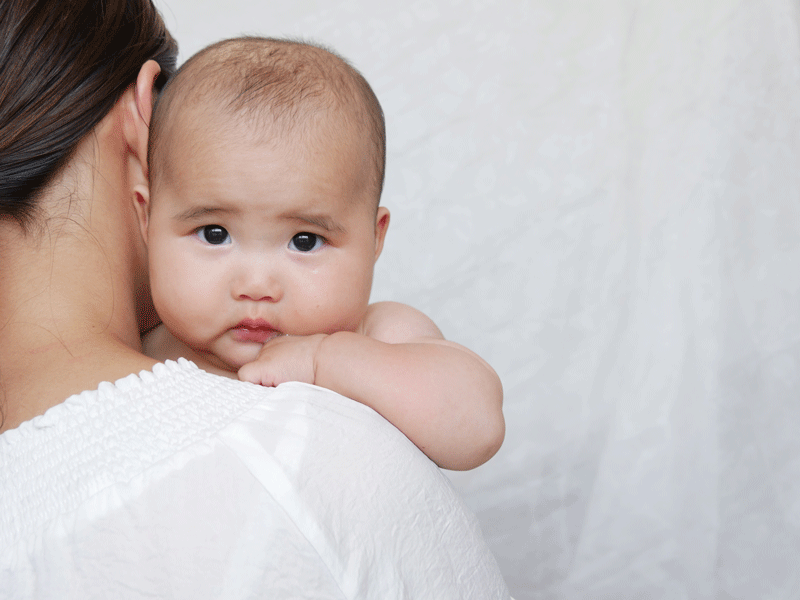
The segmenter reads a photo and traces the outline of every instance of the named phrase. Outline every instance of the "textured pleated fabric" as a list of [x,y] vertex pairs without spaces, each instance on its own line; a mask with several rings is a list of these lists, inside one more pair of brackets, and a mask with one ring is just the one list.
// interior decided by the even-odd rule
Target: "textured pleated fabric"
[[294,382],[270,389],[211,375],[182,359],[77,395],[0,438],[0,598],[305,598],[328,599],[361,598],[508,598],[507,590],[476,522],[440,471],[397,430],[371,409],[322,388]]

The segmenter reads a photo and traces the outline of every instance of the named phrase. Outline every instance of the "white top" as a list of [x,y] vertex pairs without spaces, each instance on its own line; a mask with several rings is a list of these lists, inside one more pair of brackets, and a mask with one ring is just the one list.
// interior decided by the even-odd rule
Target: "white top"
[[294,382],[270,389],[211,375],[182,359],[72,397],[34,419],[0,435],[0,598],[376,598],[487,599],[508,597],[506,587],[476,523],[439,469],[396,429],[369,408],[322,388]]

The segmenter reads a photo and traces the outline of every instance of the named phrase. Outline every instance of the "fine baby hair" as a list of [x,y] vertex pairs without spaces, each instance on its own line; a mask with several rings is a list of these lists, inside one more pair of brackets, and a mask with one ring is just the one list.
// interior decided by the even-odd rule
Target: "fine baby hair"
[[352,126],[361,129],[361,134],[371,139],[376,207],[383,185],[385,166],[385,121],[379,101],[365,78],[344,59],[329,48],[303,41],[260,37],[240,37],[219,42],[204,49],[188,59],[161,94],[155,108],[151,124],[149,154],[151,185],[156,190],[163,176],[169,176],[169,158],[172,154],[171,133],[177,112],[189,106],[202,106],[211,111],[221,112],[238,123],[245,123],[255,136],[277,127],[284,134],[302,135],[311,118],[320,112],[335,111]]

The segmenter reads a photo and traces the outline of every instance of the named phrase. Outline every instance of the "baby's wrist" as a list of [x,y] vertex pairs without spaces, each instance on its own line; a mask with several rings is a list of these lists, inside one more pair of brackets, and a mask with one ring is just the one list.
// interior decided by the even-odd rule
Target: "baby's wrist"
[[312,384],[324,387],[319,379],[320,368],[320,364],[324,359],[324,353],[323,348],[326,340],[330,337],[329,334],[322,333],[313,335],[314,341],[315,343],[312,355],[312,377],[313,379]]
[[357,334],[346,331],[342,331],[329,334],[317,334],[318,339],[314,354],[313,375],[314,373],[315,384],[342,393],[340,390],[331,387],[338,379],[339,372],[342,368],[344,359],[348,356],[349,349],[348,344],[348,338]]

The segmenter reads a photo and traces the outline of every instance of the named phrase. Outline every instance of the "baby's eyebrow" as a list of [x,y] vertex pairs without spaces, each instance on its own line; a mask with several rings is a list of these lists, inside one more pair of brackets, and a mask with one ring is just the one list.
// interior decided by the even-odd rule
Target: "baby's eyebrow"
[[330,232],[345,232],[345,228],[331,218],[325,215],[318,215],[299,213],[284,214],[284,218],[292,220],[297,220],[320,228]]
[[227,215],[239,212],[234,208],[214,206],[196,206],[188,209],[175,215],[174,218],[179,221],[192,221],[205,218],[211,215]]

